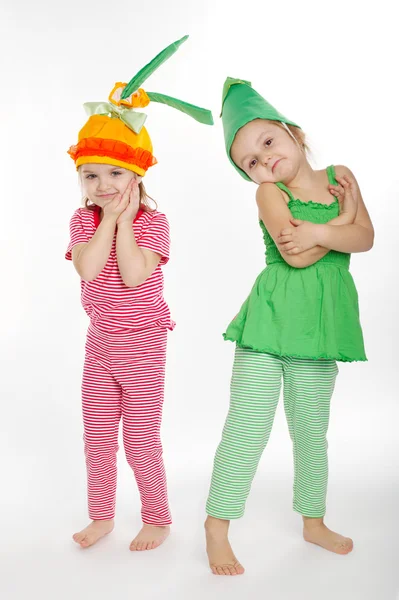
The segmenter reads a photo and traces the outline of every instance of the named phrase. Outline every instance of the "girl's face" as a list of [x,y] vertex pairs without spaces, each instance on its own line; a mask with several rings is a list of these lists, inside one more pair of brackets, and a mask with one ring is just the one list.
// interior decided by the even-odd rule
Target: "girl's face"
[[95,163],[90,163],[79,166],[79,172],[84,193],[92,203],[102,207],[114,198],[116,194],[122,194],[133,177],[140,183],[143,178],[132,171],[119,167],[111,165]]
[[257,184],[282,182],[293,178],[297,172],[299,167],[305,156],[298,144],[285,129],[275,123],[265,120],[257,119],[248,123],[238,131],[231,148],[231,156],[235,164],[240,168]]

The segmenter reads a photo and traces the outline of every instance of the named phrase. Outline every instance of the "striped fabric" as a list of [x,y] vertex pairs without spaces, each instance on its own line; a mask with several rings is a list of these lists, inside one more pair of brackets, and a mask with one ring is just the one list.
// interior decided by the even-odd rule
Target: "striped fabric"
[[[94,281],[87,282],[81,279],[81,298],[82,304],[93,325],[105,332],[113,333],[152,326],[173,329],[175,325],[171,318],[169,309],[163,297],[164,280],[161,267],[169,260],[169,225],[165,215],[157,211],[143,212],[133,223],[134,234],[139,247],[146,248],[161,255],[160,263],[150,277],[142,284],[134,288],[127,288],[120,275],[116,255],[116,234],[115,236],[109,258],[103,270]],[[96,230],[95,212],[84,208],[78,208],[70,220],[70,241],[65,256],[67,260],[72,260],[72,249],[76,244],[89,242]]]
[[82,389],[85,449],[88,481],[88,493],[89,515],[92,520],[113,519],[115,512],[115,500],[117,477],[116,455],[118,448],[118,431],[121,418],[123,422],[123,439],[127,461],[134,471],[142,502],[142,519],[144,523],[162,526],[171,524],[171,517],[168,505],[166,479],[162,456],[160,433],[163,399],[167,336],[167,331],[155,327],[126,334],[105,334],[90,324],[87,337]]
[[237,347],[233,369],[230,407],[220,443],[216,453],[206,513],[213,517],[230,520],[243,517],[245,505],[258,464],[270,435],[283,381],[284,385],[284,406],[293,447],[294,461],[294,490],[293,509],[303,515],[310,517],[324,517],[328,474],[327,445],[326,435],[328,427],[330,403],[338,370],[335,360],[315,360],[277,356]]
[[[113,519],[115,512],[115,499],[117,479],[116,459],[119,425],[122,419],[124,447],[127,459],[134,472],[141,498],[143,523],[166,526],[172,522],[168,505],[166,479],[162,456],[160,433],[164,388],[167,330],[175,327],[163,295],[163,276],[161,266],[169,260],[169,224],[162,212],[139,212],[132,226],[138,245],[161,255],[160,263],[150,277],[142,284],[134,288],[127,287],[121,278],[117,262],[115,234],[109,258],[103,270],[93,282],[81,281],[81,297],[83,306],[90,319],[90,325],[88,330],[82,388],[85,451],[87,468],[89,516],[94,520]],[[100,222],[97,211],[80,208],[73,215],[70,224],[70,240],[65,257],[71,261],[73,246],[89,242]]]

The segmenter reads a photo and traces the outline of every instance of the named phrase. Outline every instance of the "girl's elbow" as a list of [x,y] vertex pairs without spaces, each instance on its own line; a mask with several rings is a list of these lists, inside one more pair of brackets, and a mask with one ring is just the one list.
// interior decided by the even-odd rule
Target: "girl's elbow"
[[92,282],[98,277],[99,273],[93,264],[91,265],[85,261],[80,261],[78,257],[77,259],[73,261],[74,266],[81,279],[87,282]]
[[86,282],[90,282],[94,281],[97,277],[99,273],[94,273],[90,271],[76,267],[76,269],[78,273],[82,280]]
[[368,246],[367,246],[365,251],[367,252],[371,250],[373,248],[374,244],[374,243],[372,240],[369,245],[368,243]]
[[151,275],[153,271],[146,265],[146,266],[139,269],[134,269],[131,273],[123,275],[121,274],[123,282],[127,287],[131,288],[135,288],[143,284]]
[[124,285],[129,288],[133,288],[137,287],[138,283],[136,280],[128,277],[124,277],[125,278],[122,278]]
[[364,245],[363,252],[367,252],[371,250],[373,248],[374,244],[374,231],[370,233],[370,234],[367,238]]
[[374,244],[374,231],[373,231],[370,237],[370,241],[368,250],[371,250],[373,248]]
[[362,239],[363,243],[363,247],[362,251],[364,252],[368,252],[369,251],[373,248],[374,244],[374,228],[372,227],[365,227],[365,231],[363,234]]
[[92,282],[96,279],[98,275],[94,274],[95,275],[87,275],[82,277],[83,280],[87,282]]
[[145,276],[141,276],[137,274],[133,276],[126,276],[122,277],[123,282],[126,286],[127,287],[131,288],[135,288],[145,282],[146,278]]

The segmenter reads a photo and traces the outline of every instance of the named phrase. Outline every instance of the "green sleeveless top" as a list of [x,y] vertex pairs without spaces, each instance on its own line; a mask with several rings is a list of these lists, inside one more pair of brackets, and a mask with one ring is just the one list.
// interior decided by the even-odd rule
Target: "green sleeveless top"
[[[349,270],[350,254],[331,251],[314,264],[302,269],[293,267],[286,263],[262,221],[260,223],[266,248],[266,267],[258,276],[250,293],[237,315],[229,325],[223,338],[234,342],[239,346],[259,352],[317,360],[329,359],[347,362],[366,360],[362,331],[359,319],[358,298],[356,288]],[[291,191],[281,182],[277,186],[289,195],[288,208],[294,218],[316,223],[325,224],[340,214],[338,198],[328,205],[311,200],[307,202],[295,199]],[[336,184],[334,166],[327,169],[329,183]]]
[[[287,193],[289,200],[288,206],[294,218],[317,223],[324,224],[338,216],[340,210],[339,203],[337,198],[329,205],[311,201],[304,202],[298,199],[295,199],[291,191],[288,187],[281,183],[276,183],[278,187]],[[279,262],[285,262],[276,245],[262,221],[259,222],[262,229],[264,241],[266,248],[266,264],[269,265]],[[350,261],[350,255],[334,251],[331,251],[318,261],[320,262],[333,263],[349,269]],[[329,183],[333,185],[337,185],[334,166],[329,166],[327,169]]]

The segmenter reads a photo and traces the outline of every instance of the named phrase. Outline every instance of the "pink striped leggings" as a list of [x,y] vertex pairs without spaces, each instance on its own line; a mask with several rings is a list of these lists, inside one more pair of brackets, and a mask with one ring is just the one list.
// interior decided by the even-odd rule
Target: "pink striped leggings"
[[166,525],[172,523],[168,504],[167,489],[160,434],[164,388],[167,336],[167,330],[156,328],[120,334],[112,334],[101,332],[90,325],[87,336],[82,388],[85,452],[88,481],[88,495],[89,515],[92,520],[114,519],[117,476],[118,431],[121,418],[123,423],[123,439],[127,461],[133,470],[141,497],[143,523],[157,525]]

